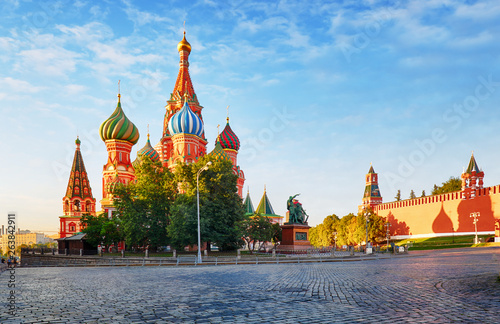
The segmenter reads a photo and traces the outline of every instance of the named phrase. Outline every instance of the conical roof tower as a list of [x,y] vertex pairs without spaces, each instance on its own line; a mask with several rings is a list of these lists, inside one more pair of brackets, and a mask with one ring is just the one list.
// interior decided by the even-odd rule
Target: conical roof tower
[[272,223],[277,223],[282,224],[283,219],[284,217],[276,214],[268,197],[266,188],[264,188],[264,192],[262,197],[254,214],[266,217],[270,219]]
[[70,236],[81,230],[80,225],[80,218],[85,214],[95,215],[95,206],[96,200],[93,196],[80,148],[81,142],[78,137],[75,142],[76,146],[75,153],[69,179],[65,195],[63,198],[63,209],[64,215],[60,217],[60,237]]
[[374,170],[373,166],[370,164],[370,168],[366,176],[366,181],[364,193],[362,200],[362,204],[358,208],[358,212],[362,212],[369,208],[373,209],[377,205],[382,204],[382,197],[379,189],[378,180],[378,174]]
[[246,197],[243,204],[246,216],[247,215],[253,215],[255,214],[255,210],[249,194],[249,190],[248,189]]
[[160,141],[161,145],[154,146],[157,147],[161,146],[159,153],[163,165],[173,169],[177,162],[181,162],[192,163],[197,161],[199,157],[205,155],[207,142],[205,138],[203,120],[201,112],[203,108],[199,103],[193,86],[189,72],[189,56],[191,52],[191,46],[187,40],[184,32],[183,38],[179,43],[177,47],[180,59],[179,66],[179,70],[173,90],[167,103],[163,126],[163,135]]
[[476,190],[483,188],[484,173],[479,167],[475,159],[473,151],[467,168],[461,175],[462,181],[462,199],[472,199],[476,197]]

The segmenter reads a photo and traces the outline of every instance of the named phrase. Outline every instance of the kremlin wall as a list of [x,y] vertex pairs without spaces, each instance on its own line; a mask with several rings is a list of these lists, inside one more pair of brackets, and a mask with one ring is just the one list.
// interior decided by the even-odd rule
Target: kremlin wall
[[391,224],[390,229],[391,239],[401,239],[415,237],[451,236],[456,235],[472,235],[476,233],[473,212],[477,217],[477,234],[495,234],[495,242],[500,241],[500,185],[483,188],[483,182],[484,172],[479,168],[474,156],[472,155],[467,169],[461,174],[463,188],[459,191],[398,201],[383,203],[378,184],[378,175],[371,166],[366,178],[365,191],[362,204],[357,210],[361,213],[369,207],[378,215],[385,218]]

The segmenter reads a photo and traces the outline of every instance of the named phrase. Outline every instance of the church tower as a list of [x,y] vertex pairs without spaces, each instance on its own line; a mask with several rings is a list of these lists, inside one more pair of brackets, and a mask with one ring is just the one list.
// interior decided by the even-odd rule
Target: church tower
[[80,218],[86,214],[95,215],[95,207],[96,199],[93,197],[92,192],[80,149],[81,142],[78,137],[75,142],[76,148],[73,162],[65,196],[63,198],[63,209],[64,215],[60,217],[60,238],[70,236],[82,230],[80,223]]
[[463,172],[461,176],[462,180],[462,199],[471,199],[475,198],[476,194],[476,189],[483,189],[483,184],[484,172],[479,168],[477,163],[474,157],[473,152],[470,160],[467,170]]
[[368,208],[374,209],[374,207],[382,203],[382,199],[379,188],[378,183],[378,174],[374,172],[373,166],[370,166],[369,172],[366,176],[366,182],[364,194],[362,201],[362,205],[358,206],[358,212],[362,212]]
[[238,151],[240,147],[240,142],[238,138],[231,128],[229,124],[229,117],[227,117],[227,123],[222,133],[219,134],[216,140],[216,143],[220,143],[221,146],[228,156],[230,157],[233,164],[233,172],[238,176],[237,183],[238,193],[241,198],[243,198],[242,193],[243,188],[245,179],[243,172],[237,164],[237,157]]
[[[183,39],[179,42],[177,47],[180,58],[178,74],[174,88],[167,103],[163,127],[163,134],[160,146],[154,146],[158,149],[163,165],[172,168],[178,161],[187,162],[195,162],[201,156],[206,154],[206,142],[203,126],[203,121],[201,112],[203,108],[199,103],[193,87],[189,72],[189,57],[191,50],[191,45],[187,42],[184,31]],[[176,118],[172,121],[174,115]]]
[[108,158],[107,162],[103,167],[103,198],[101,202],[102,209],[107,212],[110,218],[113,209],[113,188],[120,183],[126,184],[135,179],[134,169],[131,162],[130,155],[132,147],[139,141],[139,132],[135,125],[127,118],[121,107],[120,94],[118,94],[118,101],[116,109],[110,117],[101,124],[100,129],[100,133],[101,139],[105,142],[108,153]]

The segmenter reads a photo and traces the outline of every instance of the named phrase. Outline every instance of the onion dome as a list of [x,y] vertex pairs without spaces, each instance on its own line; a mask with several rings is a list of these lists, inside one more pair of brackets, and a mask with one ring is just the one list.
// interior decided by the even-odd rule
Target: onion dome
[[118,185],[119,187],[120,183],[119,177],[117,173],[115,173],[115,175],[112,180],[107,183],[106,186],[106,190],[108,194],[109,195],[113,195]]
[[203,123],[200,117],[193,112],[190,108],[186,100],[182,108],[170,118],[168,125],[168,129],[171,135],[174,135],[184,133],[195,135],[201,137],[204,131]]
[[186,40],[185,34],[185,30],[184,33],[184,35],[182,40],[179,42],[177,46],[178,52],[183,51],[187,51],[189,54],[191,51],[191,47],[190,43]]
[[148,133],[148,138],[146,143],[144,147],[137,152],[137,157],[139,158],[143,156],[148,156],[151,160],[156,161],[158,161],[160,157],[159,156],[158,152],[153,148],[150,142],[149,135]]
[[121,107],[120,99],[120,95],[118,95],[118,103],[116,108],[112,115],[100,125],[100,136],[103,141],[110,140],[122,140],[127,141],[133,144],[137,143],[139,139],[139,132],[135,125],[127,118]]
[[232,130],[229,124],[229,118],[227,118],[227,123],[223,131],[217,138],[217,142],[221,142],[220,143],[223,149],[232,149],[238,151],[240,147],[240,142],[238,138],[234,132]]
[[75,139],[75,144],[78,145],[82,144],[81,143],[81,140],[80,142],[78,135],[76,141]]
[[214,156],[216,160],[221,161],[221,160],[232,161],[228,154],[224,151],[220,143],[218,142],[216,142],[215,146],[212,152],[209,153],[209,155]]

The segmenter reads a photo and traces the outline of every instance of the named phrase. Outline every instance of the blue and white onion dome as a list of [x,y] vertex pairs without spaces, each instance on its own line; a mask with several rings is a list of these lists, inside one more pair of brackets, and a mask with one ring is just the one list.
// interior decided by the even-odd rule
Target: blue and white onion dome
[[190,108],[186,101],[181,109],[170,118],[168,125],[168,129],[171,135],[179,134],[184,133],[195,135],[200,137],[203,135],[204,131],[203,123],[200,117],[193,112]]

